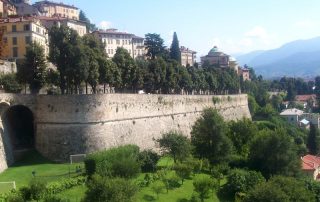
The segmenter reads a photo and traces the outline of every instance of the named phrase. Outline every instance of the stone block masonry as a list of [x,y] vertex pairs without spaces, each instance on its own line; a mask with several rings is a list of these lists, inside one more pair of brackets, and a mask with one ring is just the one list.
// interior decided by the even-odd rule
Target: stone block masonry
[[200,116],[204,108],[211,107],[216,108],[224,118],[226,120],[237,120],[243,118],[251,118],[248,106],[247,95],[214,96],[170,95],[154,95],[120,94],[78,95],[67,95],[51,96],[45,95],[31,96],[26,96],[7,94],[0,94],[0,102],[7,103],[11,106],[18,105],[26,105],[34,114],[34,119],[36,149],[42,154],[50,159],[57,161],[68,161],[69,155],[73,154],[90,153],[95,151],[102,150],[126,144],[136,144],[142,149],[157,149],[154,140],[160,138],[162,134],[171,130],[178,130],[189,136],[193,125]]

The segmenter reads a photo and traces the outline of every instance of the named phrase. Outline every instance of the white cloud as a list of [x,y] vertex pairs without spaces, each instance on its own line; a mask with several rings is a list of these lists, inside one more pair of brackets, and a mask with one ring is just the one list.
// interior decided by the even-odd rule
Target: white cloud
[[270,37],[269,36],[266,30],[264,30],[266,29],[260,26],[256,26],[250,30],[249,31],[245,33],[245,37],[254,38],[262,39],[266,39]]
[[111,27],[112,23],[108,21],[102,21],[99,23],[99,27],[103,29],[107,29]]

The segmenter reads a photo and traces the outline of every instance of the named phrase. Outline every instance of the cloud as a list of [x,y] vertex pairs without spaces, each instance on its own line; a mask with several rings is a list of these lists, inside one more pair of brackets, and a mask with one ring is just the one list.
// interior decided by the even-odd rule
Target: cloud
[[264,30],[266,29],[260,26],[256,26],[250,30],[249,31],[245,33],[245,37],[252,38],[265,39],[269,38],[269,36],[266,30]]
[[248,38],[243,38],[243,39],[239,41],[239,45],[246,47],[249,47],[253,45],[253,43],[252,39]]
[[294,23],[294,27],[301,28],[312,28],[318,26],[318,23],[314,22],[316,21],[308,20],[301,20],[299,21],[298,21]]
[[108,21],[102,21],[99,23],[99,27],[103,29],[107,29],[111,27],[112,23]]

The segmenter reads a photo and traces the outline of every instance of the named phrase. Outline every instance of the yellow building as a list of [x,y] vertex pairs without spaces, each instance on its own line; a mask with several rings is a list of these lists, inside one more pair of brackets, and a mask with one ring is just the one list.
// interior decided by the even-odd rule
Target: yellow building
[[77,20],[79,20],[79,9],[76,7],[72,5],[67,5],[62,3],[58,3],[50,1],[44,0],[46,1],[40,1],[35,3],[33,6],[35,6],[42,14],[43,15],[47,17],[62,17]]
[[16,7],[8,0],[0,0],[1,2],[0,7],[1,5],[0,12],[0,17],[7,17],[12,16],[17,14],[16,9]]
[[181,65],[185,67],[189,66],[187,65],[193,66],[196,62],[196,54],[197,52],[191,50],[183,46],[180,47],[181,59]]
[[47,56],[49,52],[48,41],[48,34],[47,29],[43,26],[39,20],[33,17],[29,17],[25,18],[21,17],[20,18],[16,18],[0,19],[0,58],[8,60],[15,60],[24,59],[26,53],[26,49],[28,45],[32,42],[36,42],[43,47]]

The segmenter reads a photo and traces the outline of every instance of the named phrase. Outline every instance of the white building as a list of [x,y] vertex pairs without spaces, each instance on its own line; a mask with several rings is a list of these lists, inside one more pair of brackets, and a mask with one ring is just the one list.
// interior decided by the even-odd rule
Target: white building
[[194,51],[187,48],[183,46],[180,47],[181,57],[181,65],[185,67],[189,65],[192,66],[195,64],[196,60],[196,53],[198,53]]
[[289,123],[294,124],[299,124],[299,120],[300,121],[302,116],[304,113],[303,111],[295,108],[291,109],[284,110],[281,114],[280,112],[280,116],[285,118]]
[[105,50],[109,57],[112,58],[115,54],[118,47],[121,47],[127,50],[132,57],[135,58],[140,57],[144,57],[145,53],[144,38],[136,36],[133,34],[125,32],[120,32],[116,29],[108,29],[106,30],[101,30],[93,32],[93,35],[101,40],[104,45],[105,43]]

